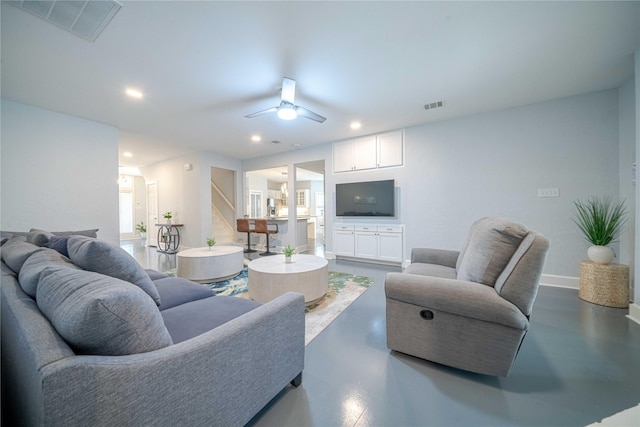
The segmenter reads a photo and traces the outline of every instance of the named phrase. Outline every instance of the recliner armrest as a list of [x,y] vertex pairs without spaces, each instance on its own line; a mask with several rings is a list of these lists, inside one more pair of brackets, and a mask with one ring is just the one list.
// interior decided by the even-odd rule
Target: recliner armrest
[[387,299],[392,299],[424,308],[499,324],[517,329],[524,330],[528,329],[529,322],[526,316],[512,303],[498,295],[494,288],[482,284],[466,281],[403,273],[388,273],[385,280],[385,294]]
[[448,250],[427,248],[413,248],[411,254],[411,263],[422,263],[442,265],[447,267],[456,268],[457,259],[459,255],[459,251]]

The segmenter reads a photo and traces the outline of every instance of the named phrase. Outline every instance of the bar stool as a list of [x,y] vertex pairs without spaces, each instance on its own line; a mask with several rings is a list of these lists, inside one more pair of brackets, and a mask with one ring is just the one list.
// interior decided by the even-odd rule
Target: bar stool
[[255,228],[255,232],[258,233],[266,234],[266,251],[258,254],[262,256],[271,255],[275,255],[275,253],[270,251],[269,244],[269,235],[278,233],[278,224],[268,224],[267,220],[261,219],[255,219],[254,222]]
[[247,247],[244,251],[244,253],[252,253],[257,251],[250,248],[250,233],[256,232],[255,227],[250,223],[249,219],[237,219],[237,232],[247,232]]

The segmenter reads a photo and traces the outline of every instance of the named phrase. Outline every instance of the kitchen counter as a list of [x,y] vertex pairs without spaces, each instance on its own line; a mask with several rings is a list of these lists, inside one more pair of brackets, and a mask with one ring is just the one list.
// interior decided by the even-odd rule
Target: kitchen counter
[[[282,249],[288,244],[292,244],[298,253],[308,250],[308,238],[307,225],[309,217],[298,217],[295,229],[295,233],[290,232],[289,227],[289,217],[275,217],[271,218],[247,218],[250,222],[256,219],[266,219],[268,223],[278,224],[278,233],[270,236],[270,246],[275,246],[275,252],[282,252]],[[258,250],[265,250],[266,240],[265,234],[255,233],[251,233],[251,238],[252,246],[258,247]],[[240,239],[246,246],[246,233],[238,233]]]

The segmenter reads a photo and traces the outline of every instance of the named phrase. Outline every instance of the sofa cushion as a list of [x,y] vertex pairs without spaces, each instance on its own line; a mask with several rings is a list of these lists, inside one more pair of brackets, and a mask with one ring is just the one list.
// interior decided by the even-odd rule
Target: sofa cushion
[[211,298],[206,298],[176,306],[161,312],[162,317],[174,343],[178,343],[189,339],[209,331],[260,306],[258,302],[237,297],[223,296],[215,296]]
[[62,231],[56,231],[52,232],[53,235],[60,236],[70,236],[74,235],[83,236],[94,238],[97,238],[97,233],[100,229],[87,229],[85,230]]
[[84,236],[70,236],[67,245],[69,256],[73,263],[84,269],[127,281],[136,285],[146,292],[153,299],[158,306],[162,301],[154,284],[147,273],[137,262],[134,258],[121,248],[104,241]]
[[49,238],[48,244],[44,245],[48,248],[55,250],[66,257],[69,257],[67,246],[68,236],[58,236],[54,235]]
[[19,273],[19,279],[20,285],[24,292],[34,299],[36,296],[36,292],[40,276],[46,267],[64,267],[79,270],[79,267],[73,264],[69,259],[53,249],[44,248],[34,253],[25,261]]
[[53,235],[53,233],[43,230],[32,228],[29,232],[27,236],[27,240],[28,242],[40,247],[46,246],[49,240]]
[[484,218],[473,225],[468,243],[457,273],[457,279],[481,283],[490,286],[494,286],[496,280],[502,272],[528,232],[525,226],[499,218]]
[[19,273],[20,270],[25,261],[35,252],[42,250],[42,248],[27,242],[25,236],[14,236],[2,246],[0,253],[1,258],[4,263],[16,273]]
[[215,296],[214,292],[205,286],[179,277],[167,277],[158,279],[154,281],[162,302],[158,308],[162,311],[185,303],[201,299]]
[[415,274],[427,276],[432,276],[451,279],[456,279],[456,272],[454,268],[436,264],[420,263],[411,263],[404,271],[405,274]]
[[159,311],[150,298],[139,288],[119,279],[88,271],[49,267],[42,273],[37,289],[36,301],[39,308],[59,333],[76,352],[81,354],[116,355],[136,354],[156,350],[173,344],[171,338],[163,322]]
[[156,270],[150,269],[145,269],[151,280],[154,281],[158,279],[169,277],[169,276]]

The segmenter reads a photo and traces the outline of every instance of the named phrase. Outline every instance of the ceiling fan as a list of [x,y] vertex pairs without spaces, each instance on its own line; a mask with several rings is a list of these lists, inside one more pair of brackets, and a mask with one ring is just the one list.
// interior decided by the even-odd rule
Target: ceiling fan
[[281,102],[279,106],[270,108],[244,116],[247,118],[251,118],[270,113],[277,112],[278,117],[284,120],[291,120],[297,118],[298,116],[302,116],[320,123],[324,122],[326,118],[318,114],[300,106],[294,105],[295,89],[295,80],[285,77],[283,79],[281,94]]

